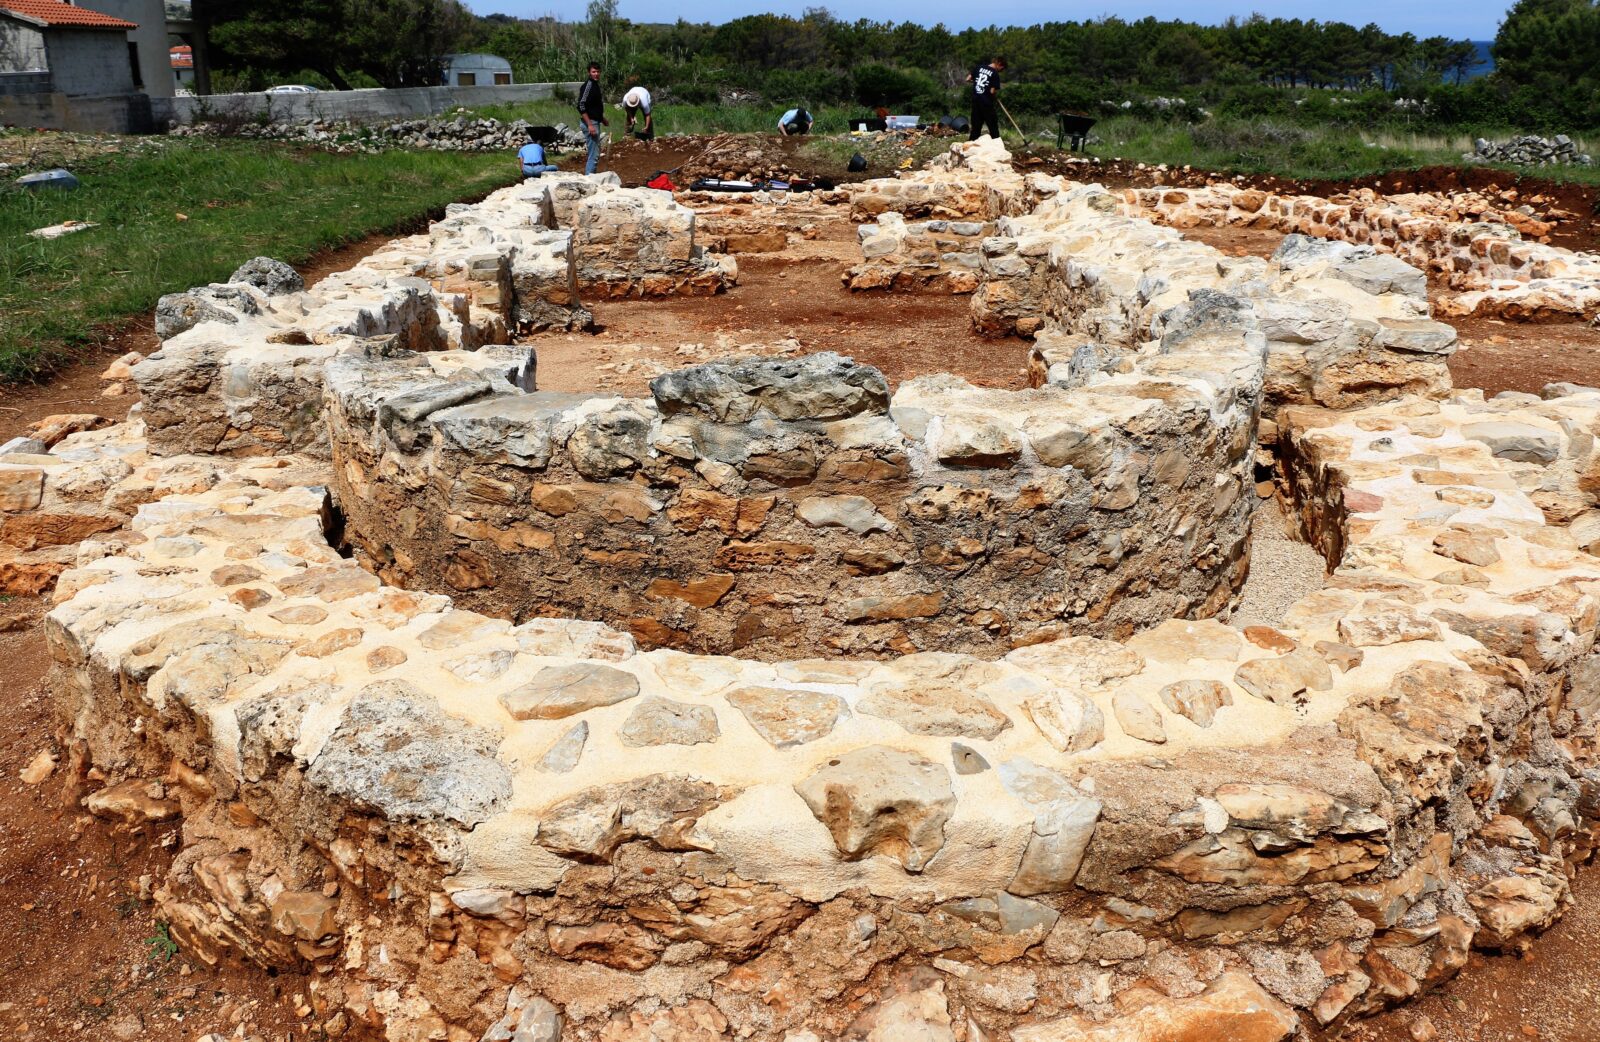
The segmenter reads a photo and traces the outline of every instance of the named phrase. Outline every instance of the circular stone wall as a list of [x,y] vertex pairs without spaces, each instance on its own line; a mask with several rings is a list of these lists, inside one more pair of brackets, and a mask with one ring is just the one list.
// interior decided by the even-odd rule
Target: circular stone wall
[[810,654],[888,655],[933,650],[994,654],[1072,633],[1119,638],[1172,617],[1211,616],[1227,608],[1245,575],[1252,490],[1248,484],[1262,373],[1260,344],[1235,328],[1187,335],[1177,352],[1147,356],[1087,388],[993,392],[945,375],[910,380],[891,398],[881,373],[835,355],[715,363],[657,378],[652,401],[525,392],[479,374],[442,379],[417,356],[344,356],[330,367],[328,382],[336,499],[349,518],[348,532],[384,578],[405,586],[449,592],[477,610],[518,621],[537,616],[572,616],[614,624],[647,645],[768,658]]

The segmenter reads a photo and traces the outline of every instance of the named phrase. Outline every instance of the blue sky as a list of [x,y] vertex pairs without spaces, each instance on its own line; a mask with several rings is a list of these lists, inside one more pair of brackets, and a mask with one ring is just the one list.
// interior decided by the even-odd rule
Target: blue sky
[[[986,0],[835,0],[822,4],[847,21],[867,16],[876,20],[940,22],[956,30],[972,24],[1029,24],[1049,20],[1085,20],[1111,13],[1130,20],[1146,16],[1216,24],[1230,15],[1247,16],[1253,9],[1270,16],[1330,19],[1358,25],[1375,22],[1390,32],[1410,31],[1421,37],[1439,35],[1460,39],[1491,39],[1511,0],[1453,0],[1449,2],[1350,0],[1336,4],[1306,0],[1240,6],[1227,0],[1139,0],[1133,3],[1078,2],[1074,0]],[[635,21],[671,21],[681,17],[694,21],[722,22],[757,11],[799,15],[807,6],[818,6],[818,0],[774,0],[758,5],[738,0],[620,0],[619,14]],[[587,0],[465,0],[479,15],[498,12],[525,17],[554,14],[563,18],[581,17]]]

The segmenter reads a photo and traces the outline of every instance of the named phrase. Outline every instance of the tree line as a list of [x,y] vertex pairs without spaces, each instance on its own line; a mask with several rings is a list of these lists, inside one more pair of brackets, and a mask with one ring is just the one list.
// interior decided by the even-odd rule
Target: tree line
[[757,13],[722,24],[633,22],[619,17],[615,0],[593,0],[582,22],[475,15],[454,0],[195,0],[196,13],[209,23],[214,65],[245,88],[301,73],[332,86],[408,86],[439,82],[443,53],[481,50],[510,59],[518,81],[576,80],[589,60],[602,61],[613,84],[644,83],[663,100],[700,104],[750,101],[878,107],[933,113],[959,108],[962,84],[972,65],[1000,53],[1009,61],[1006,98],[1014,111],[1036,114],[1116,108],[1191,120],[1202,110],[1245,116],[1280,116],[1362,123],[1378,118],[1458,126],[1477,123],[1589,129],[1600,126],[1600,0],[1516,0],[1494,41],[1494,75],[1473,77],[1481,59],[1471,41],[1390,33],[1373,24],[1253,16],[1210,26],[1181,21],[1102,19],[958,30],[907,22],[845,21],[818,7],[798,17]]

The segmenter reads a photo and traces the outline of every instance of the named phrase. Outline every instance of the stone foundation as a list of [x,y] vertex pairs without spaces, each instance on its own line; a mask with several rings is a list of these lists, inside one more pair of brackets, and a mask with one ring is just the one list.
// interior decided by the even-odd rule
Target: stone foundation
[[[1040,350],[1048,355],[1075,350],[1083,338],[1119,351],[1164,332],[1169,307],[1203,299],[1204,307],[1264,336],[1269,347],[1265,395],[1268,414],[1285,404],[1312,403],[1337,408],[1361,406],[1403,394],[1438,395],[1450,387],[1446,361],[1457,341],[1450,326],[1430,320],[1425,288],[1418,272],[1385,257],[1377,265],[1344,255],[1340,244],[1306,241],[1298,251],[1284,251],[1270,263],[1259,258],[1233,258],[1144,221],[1115,215],[1116,197],[1095,186],[1071,188],[1046,197],[1029,217],[1001,219],[998,236],[984,240],[980,287],[971,299],[974,327],[993,335],[1016,331],[1041,337]],[[1064,343],[1045,334],[1071,333]]]
[[1600,315],[1600,257],[1536,242],[1550,231],[1550,226],[1515,210],[1497,210],[1469,193],[1459,199],[1425,195],[1379,196],[1370,190],[1356,190],[1338,201],[1309,196],[1287,197],[1218,183],[1205,189],[1131,189],[1121,194],[1127,212],[1182,228],[1200,225],[1258,227],[1366,246],[1395,257],[1440,280],[1458,292],[1439,301],[1440,312],[1451,315],[1494,315],[1516,320],[1592,319]]
[[971,293],[977,288],[981,238],[993,231],[982,222],[936,221],[908,224],[898,213],[883,213],[875,223],[860,225],[858,232],[865,262],[850,269],[843,277],[845,285],[852,290],[889,289],[902,292]]
[[[1248,432],[1272,370],[1260,313],[1202,283],[1203,260],[1173,248],[1165,271],[1140,252],[1171,247],[1127,225],[1122,266],[1073,236],[1048,248],[1039,341],[1072,352],[1046,360],[1020,426],[995,398],[940,377],[907,382],[890,401],[868,371],[824,360],[838,381],[805,383],[763,367],[717,367],[664,376],[649,403],[529,395],[512,348],[412,353],[393,341],[354,338],[308,379],[330,403],[323,451],[181,458],[139,418],[0,463],[0,533],[38,531],[113,507],[104,530],[83,533],[47,620],[54,697],[72,773],[90,813],[128,823],[180,821],[180,850],[155,899],[185,954],[303,974],[316,1025],[331,1036],[412,1040],[843,1042],[1229,1038],[1276,1041],[1401,1002],[1459,971],[1471,949],[1519,950],[1562,912],[1574,866],[1592,857],[1597,827],[1600,591],[1600,389],[1562,386],[1487,401],[1473,391],[1330,408],[1285,403],[1262,429],[1282,494],[1333,571],[1275,630],[1173,618],[1123,639],[990,640],[991,659],[934,646],[895,658],[702,656],[655,648],[594,620],[488,617],[438,592],[399,589],[332,543],[435,525],[384,567],[472,546],[517,560],[686,538],[670,512],[701,491],[697,537],[725,545],[822,539],[839,555],[915,532],[917,502],[943,539],[964,503],[989,502],[980,552],[929,592],[958,591],[965,570],[999,577],[1000,530],[1030,508],[1035,540],[1055,538],[1088,485],[1155,519],[1234,481],[1235,449],[1188,450]],[[551,467],[594,519],[544,538],[505,520],[562,500],[536,491]],[[1154,455],[1096,471],[1090,454],[1051,462],[1045,454],[1111,443],[1137,453],[1143,416],[1152,453],[1179,448],[1188,477]],[[907,472],[890,480],[876,451],[842,467],[864,431],[902,439]],[[1092,406],[1104,423],[1047,438],[1034,426]],[[1169,552],[1187,535],[1153,525],[1126,553]],[[830,459],[839,494],[868,501],[804,506]],[[765,578],[804,593],[775,549]],[[936,543],[914,541],[905,572],[929,565]],[[1119,525],[1090,492],[1091,533]],[[563,573],[580,585],[609,565],[596,560]],[[1128,220],[1090,204],[1099,231]],[[1105,196],[1061,185],[1064,203]]]
[[910,380],[892,398],[880,373],[834,356],[704,366],[657,379],[654,401],[492,391],[489,382],[442,378],[410,359],[338,358],[327,369],[336,499],[351,521],[347,529],[384,578],[405,587],[455,590],[464,604],[507,619],[575,613],[629,630],[644,644],[768,658],[799,653],[902,654],[917,650],[1003,649],[1072,632],[1121,637],[1167,618],[1225,612],[1246,571],[1250,459],[1261,377],[1260,341],[1220,330],[1083,393],[984,391],[948,376]]

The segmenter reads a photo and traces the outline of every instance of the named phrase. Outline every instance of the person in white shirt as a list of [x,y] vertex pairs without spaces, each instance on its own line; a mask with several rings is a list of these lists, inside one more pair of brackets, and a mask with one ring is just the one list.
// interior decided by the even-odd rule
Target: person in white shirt
[[642,126],[637,135],[639,140],[648,141],[653,140],[652,98],[648,90],[641,86],[634,86],[626,92],[622,101],[626,117],[626,131],[633,133],[636,119],[642,112]]

